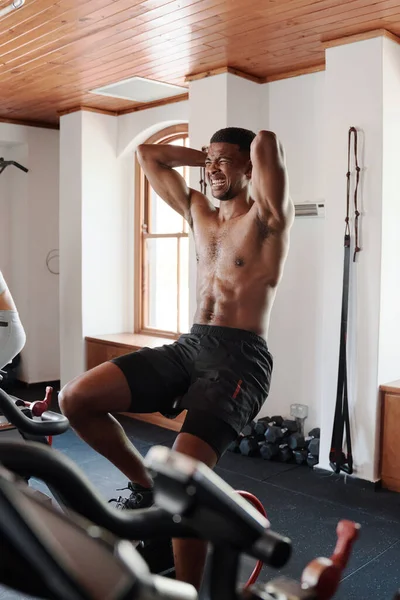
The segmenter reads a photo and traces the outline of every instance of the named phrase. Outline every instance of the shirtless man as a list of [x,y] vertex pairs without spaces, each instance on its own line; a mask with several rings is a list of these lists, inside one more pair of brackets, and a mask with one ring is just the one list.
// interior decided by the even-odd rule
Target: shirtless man
[[1,271],[0,272],[0,369],[3,369],[24,347],[26,340],[25,332],[23,327],[14,301]]
[[[198,459],[213,468],[222,454],[246,424],[257,415],[269,392],[272,364],[266,341],[271,309],[289,246],[289,232],[295,213],[288,192],[288,182],[283,148],[273,133],[264,130],[257,134],[238,128],[227,128],[213,135],[207,152],[171,145],[141,145],[138,149],[139,162],[155,192],[188,221],[195,238],[198,265],[197,282],[197,310],[191,332],[181,336],[177,342],[155,349],[146,348],[98,366],[69,383],[60,393],[60,407],[79,435],[96,450],[107,458],[129,478],[132,494],[125,504],[127,508],[146,507],[152,504],[152,481],[143,464],[142,458],[132,445],[118,422],[110,413],[125,412],[153,412],[170,413],[175,397],[182,397],[180,407],[188,410],[187,415],[173,449]],[[205,556],[205,543],[191,540],[174,540],[176,577],[199,588]],[[221,203],[218,209],[202,194],[190,188],[174,168],[184,166],[205,167],[213,197]]]

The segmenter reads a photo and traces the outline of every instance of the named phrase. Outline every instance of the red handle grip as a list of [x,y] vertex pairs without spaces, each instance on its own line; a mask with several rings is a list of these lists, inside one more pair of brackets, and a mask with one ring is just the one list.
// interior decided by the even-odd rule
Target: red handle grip
[[314,589],[318,600],[328,600],[333,597],[339,585],[343,571],[346,567],[350,556],[352,547],[358,536],[360,526],[354,522],[343,520],[338,523],[336,531],[338,538],[334,551],[330,559],[324,558],[317,558],[310,562],[304,570],[302,575],[301,582]]
[[51,403],[53,388],[49,386],[46,387],[46,392],[44,400],[40,401],[33,402],[30,406],[33,416],[40,417],[45,411],[49,410]]

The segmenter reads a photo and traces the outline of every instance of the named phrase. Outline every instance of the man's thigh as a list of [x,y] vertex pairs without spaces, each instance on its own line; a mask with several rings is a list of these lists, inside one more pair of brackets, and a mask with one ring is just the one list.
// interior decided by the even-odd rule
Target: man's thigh
[[176,398],[186,392],[190,384],[186,366],[179,359],[179,354],[176,350],[175,343],[154,349],[147,348],[115,358],[111,362],[121,370],[128,384],[131,396],[131,404],[129,408],[129,412],[141,413],[164,412],[168,413],[171,409]]

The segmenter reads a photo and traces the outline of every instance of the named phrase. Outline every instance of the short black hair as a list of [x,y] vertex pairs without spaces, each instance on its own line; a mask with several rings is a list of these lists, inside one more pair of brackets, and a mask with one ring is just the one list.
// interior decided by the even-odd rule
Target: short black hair
[[253,131],[247,129],[236,127],[229,127],[222,129],[218,130],[210,139],[210,143],[228,143],[238,145],[241,151],[250,153],[250,146],[256,135]]

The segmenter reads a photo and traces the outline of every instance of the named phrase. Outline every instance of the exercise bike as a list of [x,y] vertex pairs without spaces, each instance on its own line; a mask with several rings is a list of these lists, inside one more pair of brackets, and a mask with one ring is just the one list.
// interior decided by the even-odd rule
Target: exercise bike
[[[156,507],[120,513],[96,496],[96,492],[74,463],[59,453],[34,443],[24,444],[11,442],[6,444],[12,453],[15,470],[20,472],[28,468],[46,482],[57,483],[63,493],[67,493],[72,504],[81,503],[86,509],[96,509],[111,530],[123,529],[123,538],[130,537],[130,529],[139,527],[144,535],[168,534],[174,537],[197,537],[209,541],[211,549],[208,558],[200,598],[207,600],[327,600],[334,595],[358,533],[358,525],[348,521],[339,522],[338,530],[338,542],[331,559],[316,559],[304,570],[301,582],[284,578],[242,588],[238,584],[238,571],[240,555],[246,554],[254,557],[273,567],[281,567],[287,563],[291,554],[291,543],[289,539],[270,530],[268,521],[218,476],[203,464],[163,447],[152,447],[145,462],[154,475]],[[77,579],[94,572],[87,564],[92,555],[87,554],[86,544],[76,549],[75,562],[81,559],[81,550],[85,549],[86,558],[79,569],[61,556],[63,552],[74,552],[63,545],[66,536],[71,544],[72,536],[51,534],[60,542],[56,548],[47,546],[47,555],[64,567],[77,586]],[[87,537],[98,537],[103,545],[108,541],[113,541],[119,549],[113,551],[113,560],[121,559],[121,547],[130,558],[130,564],[133,568],[135,552],[132,543],[116,542],[112,535],[93,525],[93,519],[87,521],[80,518],[79,522]],[[147,595],[134,595],[134,588],[130,587],[130,594],[118,595],[114,584],[114,594],[68,596],[68,598],[108,598],[115,600],[134,598],[145,600]],[[12,537],[9,531],[8,543],[12,539],[15,552],[22,553],[24,559],[31,565],[35,563],[24,540],[19,536]],[[55,519],[47,517],[33,528],[36,545],[47,541],[46,532]],[[193,593],[193,588],[180,588],[180,582],[169,580],[167,598],[183,598],[182,594]],[[24,566],[20,560],[13,567],[12,554],[8,553],[6,571],[14,574],[14,582],[19,580],[15,572]],[[34,570],[40,573],[42,586],[49,585],[41,559]],[[40,594],[46,598],[65,598],[59,593],[55,594],[53,589],[50,594]],[[159,580],[152,579],[153,597],[160,597],[154,590],[154,580],[166,585],[164,577]],[[4,535],[4,519],[0,519],[0,544]],[[18,501],[11,498],[14,511],[18,509]],[[59,512],[58,517],[66,523],[68,517]],[[10,584],[5,575],[0,573],[2,582]],[[114,565],[114,572],[121,574],[122,564],[118,569]],[[4,487],[0,475],[0,493]],[[47,513],[52,507],[46,506]]]
[[[52,439],[48,436],[64,433],[69,427],[68,421],[63,415],[47,410],[51,403],[52,387],[47,387],[45,400],[33,403],[29,403],[9,395],[5,391],[0,389],[0,409],[8,420],[8,425],[15,426],[12,430],[12,439],[17,440],[21,439],[38,442],[46,446],[51,446]],[[141,535],[139,530],[133,529],[131,539],[137,540],[136,548],[150,566],[152,572],[173,578],[175,574],[174,560],[171,541],[171,536],[159,536],[156,540],[145,535]],[[45,481],[52,495],[64,510],[72,509],[91,519],[98,525],[107,527],[107,522],[98,506],[87,510],[73,500],[72,504],[65,488],[61,489],[58,484],[51,481]],[[245,491],[237,492],[251,503],[266,517],[265,510],[257,498]],[[5,466],[13,470],[12,453],[7,457],[8,447],[3,445],[0,449],[0,455]],[[258,561],[248,580],[248,586],[256,581],[262,568],[262,562]],[[41,475],[29,471],[20,475],[27,479],[31,476],[43,479]],[[124,535],[121,529],[110,529],[117,535]]]
[[[29,403],[8,394],[0,388],[0,415],[2,412],[2,430],[0,430],[0,453],[3,457],[5,464],[11,465],[13,459],[12,450],[8,450],[8,442],[17,442],[21,440],[32,441],[47,447],[51,447],[53,436],[63,434],[69,427],[69,420],[61,414],[48,410],[51,405],[53,388],[47,386],[45,400]],[[174,562],[171,544],[168,542],[168,538],[161,539],[154,543],[144,537],[140,537],[140,531],[134,530],[132,537],[138,550],[151,567],[152,572],[172,577],[174,576]],[[52,496],[63,511],[68,512],[74,508],[77,513],[81,512],[78,502],[71,507],[68,494],[64,494],[59,487],[39,476],[38,478],[44,480]],[[36,477],[35,473],[28,468],[18,473],[28,484],[30,477]],[[50,497],[35,489],[35,494],[43,496],[47,501],[51,501]],[[4,456],[10,451],[10,456]]]

